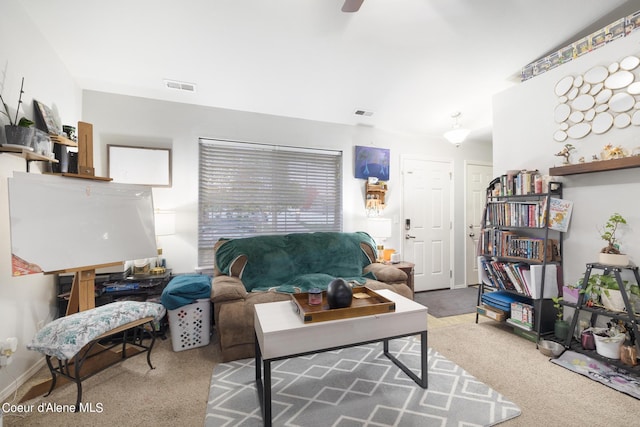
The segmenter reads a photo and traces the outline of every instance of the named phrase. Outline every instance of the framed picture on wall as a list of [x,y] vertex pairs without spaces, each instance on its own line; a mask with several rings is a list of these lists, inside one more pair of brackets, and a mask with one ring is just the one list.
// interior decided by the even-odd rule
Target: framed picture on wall
[[51,135],[59,135],[61,131],[61,126],[58,119],[53,111],[46,105],[39,101],[34,100],[34,104],[36,112],[36,122],[37,128]]
[[383,181],[387,181],[389,178],[390,150],[381,148],[361,146],[355,146],[355,178],[367,179],[370,177],[376,177]]
[[159,187],[171,187],[172,183],[172,174],[171,149],[116,145],[109,145],[107,147],[108,155],[107,159],[109,176],[114,182],[136,184],[149,185]]

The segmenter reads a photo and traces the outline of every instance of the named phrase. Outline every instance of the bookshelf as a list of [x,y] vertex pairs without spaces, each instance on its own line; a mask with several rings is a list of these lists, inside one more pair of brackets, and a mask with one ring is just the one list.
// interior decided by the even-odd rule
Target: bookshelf
[[482,220],[482,228],[478,246],[478,267],[479,275],[477,323],[480,315],[509,324],[517,334],[538,343],[541,335],[553,330],[555,315],[551,298],[558,295],[558,285],[561,281],[562,265],[562,232],[550,225],[550,207],[562,198],[562,184],[558,182],[549,182],[545,184],[537,171],[522,171],[509,177],[504,175],[493,180],[486,192],[486,202]]

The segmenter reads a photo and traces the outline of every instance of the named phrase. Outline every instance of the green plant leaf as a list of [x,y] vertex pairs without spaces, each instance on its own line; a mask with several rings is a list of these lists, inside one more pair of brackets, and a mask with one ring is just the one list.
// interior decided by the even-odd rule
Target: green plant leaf
[[23,117],[19,120],[18,125],[18,126],[23,127],[29,127],[33,125],[34,123],[34,122],[24,117]]

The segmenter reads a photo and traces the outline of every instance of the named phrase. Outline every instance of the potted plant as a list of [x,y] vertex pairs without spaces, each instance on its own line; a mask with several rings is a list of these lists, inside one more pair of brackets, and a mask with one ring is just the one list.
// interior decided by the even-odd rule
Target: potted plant
[[[603,275],[599,274],[594,274],[590,276],[586,287],[579,292],[585,293],[588,297],[587,305],[600,304],[609,310],[616,311],[625,311],[624,302],[616,278],[608,274]],[[630,285],[628,280],[623,280],[623,284],[629,297],[639,292],[637,284]],[[578,283],[581,284],[582,278]]]
[[1,95],[0,96],[4,111],[0,111],[3,114],[9,119],[9,124],[5,126],[5,136],[8,144],[30,147],[33,138],[34,130],[31,126],[35,123],[24,117],[23,117],[18,120],[18,114],[22,101],[24,78],[22,80],[19,98],[16,110],[15,118],[12,118],[8,107]]
[[620,350],[626,336],[619,326],[614,323],[607,323],[607,328],[592,328],[595,341],[596,352],[602,356],[613,359],[620,359]]
[[570,324],[563,318],[563,306],[560,302],[564,299],[561,297],[552,297],[553,305],[557,313],[557,317],[554,326],[554,333],[557,338],[561,340],[565,340],[569,333]]
[[600,231],[600,236],[608,244],[601,251],[599,255],[599,262],[602,264],[622,266],[625,266],[629,264],[628,256],[620,252],[619,240],[615,233],[619,231],[620,224],[627,224],[627,220],[618,213],[613,213]]

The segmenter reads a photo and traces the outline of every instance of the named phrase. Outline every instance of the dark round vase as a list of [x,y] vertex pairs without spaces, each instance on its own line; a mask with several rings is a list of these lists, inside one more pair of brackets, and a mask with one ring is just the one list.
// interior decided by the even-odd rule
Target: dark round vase
[[351,286],[342,279],[334,279],[328,286],[326,294],[328,304],[330,309],[343,308],[348,307],[352,304],[353,291]]

